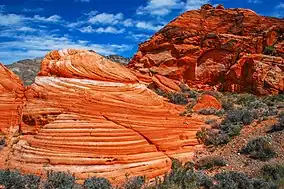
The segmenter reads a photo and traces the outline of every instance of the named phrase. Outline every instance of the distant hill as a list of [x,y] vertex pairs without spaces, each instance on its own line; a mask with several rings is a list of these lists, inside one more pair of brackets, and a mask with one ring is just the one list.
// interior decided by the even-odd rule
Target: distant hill
[[35,59],[29,59],[21,60],[6,66],[7,67],[20,77],[21,80],[23,81],[24,85],[29,85],[33,83],[38,72],[39,72],[40,68],[41,62],[43,59],[44,58],[37,58]]
[[[24,85],[31,85],[34,81],[37,74],[40,70],[41,60],[42,62],[43,58],[38,58],[34,59],[27,59],[18,61],[6,66],[7,67],[20,77],[21,80],[23,81]],[[111,55],[107,56],[103,56],[112,61],[119,63],[123,65],[127,65],[130,61],[130,58],[126,58],[118,55]],[[90,50],[90,52],[95,52],[91,50]]]

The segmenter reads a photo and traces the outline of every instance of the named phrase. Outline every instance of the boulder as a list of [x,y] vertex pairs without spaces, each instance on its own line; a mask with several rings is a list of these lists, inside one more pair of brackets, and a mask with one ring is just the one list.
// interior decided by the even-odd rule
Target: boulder
[[219,100],[213,96],[208,94],[203,94],[198,100],[196,105],[193,106],[192,110],[197,112],[203,109],[212,109],[221,110],[222,108],[222,106]]

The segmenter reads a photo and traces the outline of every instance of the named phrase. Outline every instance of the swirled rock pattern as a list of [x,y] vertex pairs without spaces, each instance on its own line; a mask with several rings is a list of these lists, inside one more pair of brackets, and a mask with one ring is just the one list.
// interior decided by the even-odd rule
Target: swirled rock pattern
[[[245,9],[226,9],[222,6],[213,7],[209,4],[202,6],[200,10],[187,11],[172,21],[154,35],[148,40],[140,45],[138,51],[127,67],[137,70],[146,75],[153,75],[158,74],[173,79],[187,83],[189,86],[203,89],[208,87],[229,90],[234,88],[238,92],[245,91],[257,94],[268,94],[282,93],[284,90],[273,84],[269,90],[265,85],[250,87],[242,86],[237,88],[232,86],[240,83],[227,77],[231,67],[246,54],[264,54],[271,55],[270,60],[277,56],[277,62],[283,65],[284,51],[284,20],[275,18],[260,16],[251,10]],[[267,77],[265,75],[261,75],[258,79]],[[254,74],[263,74],[263,72],[258,72]],[[260,87],[262,90],[253,90]],[[263,83],[261,80],[256,83]],[[256,58],[255,62],[260,61]],[[281,81],[281,78],[276,79]]]
[[7,133],[10,128],[14,126],[18,126],[22,109],[23,100],[24,92],[24,88],[22,83],[19,78],[4,66],[0,64],[0,117],[0,132]]
[[25,101],[20,125],[23,135],[19,136],[10,148],[10,154],[5,160],[5,168],[15,168],[25,172],[44,176],[47,170],[68,171],[76,176],[79,181],[94,176],[100,176],[108,178],[114,183],[119,183],[123,181],[126,173],[132,176],[144,175],[150,179],[165,173],[171,168],[171,157],[186,161],[192,158],[196,149],[201,148],[195,136],[197,131],[202,127],[206,127],[202,121],[192,118],[180,117],[179,113],[184,109],[180,106],[170,104],[150,90],[143,84],[139,83],[139,80],[129,69],[105,59],[101,56],[84,50],[63,50],[50,52],[43,61],[41,71],[33,84],[25,89]]

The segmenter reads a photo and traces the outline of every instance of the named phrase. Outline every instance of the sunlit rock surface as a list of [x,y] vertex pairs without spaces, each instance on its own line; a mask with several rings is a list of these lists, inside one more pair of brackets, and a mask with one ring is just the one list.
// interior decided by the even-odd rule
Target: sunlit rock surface
[[[221,6],[214,7],[208,4],[203,6],[198,10],[187,11],[176,18],[155,34],[150,39],[139,45],[138,51],[130,62],[128,67],[138,71],[142,74],[150,76],[157,74],[179,81],[186,83],[191,87],[199,89],[213,89],[226,90],[238,92],[246,92],[263,95],[269,94],[284,93],[283,88],[279,88],[278,84],[273,82],[265,86],[263,81],[257,80],[257,84],[250,82],[253,86],[249,87],[243,82],[238,82],[228,75],[232,66],[238,62],[244,56],[256,54],[266,54],[265,58],[255,58],[254,65],[262,65],[267,64],[267,59],[275,59],[282,73],[277,75],[275,80],[283,82],[284,34],[284,20],[276,18],[261,16],[251,10],[238,8],[230,9],[225,9]],[[271,80],[260,69],[248,70],[248,72],[254,72],[254,75],[263,75],[255,79]],[[236,88],[235,84],[239,85]]]
[[[45,176],[47,170],[68,171],[76,176],[79,181],[94,176],[101,176],[110,179],[112,183],[121,183],[125,178],[125,174],[132,176],[144,175],[149,179],[162,175],[170,170],[172,157],[186,162],[192,158],[196,149],[202,148],[196,138],[196,132],[202,127],[206,126],[202,121],[192,118],[180,117],[179,113],[183,112],[183,107],[168,103],[161,97],[157,95],[140,82],[136,75],[126,68],[120,65],[107,60],[101,56],[84,50],[63,50],[50,52],[42,62],[41,71],[33,84],[25,89],[25,93],[19,99],[19,103],[23,103],[22,116],[15,115],[19,123],[22,135],[13,137],[17,139],[9,146],[9,154],[0,168],[15,168],[27,173],[31,173]],[[21,94],[22,84],[17,83],[5,87],[12,91]],[[15,124],[6,120],[6,124],[2,123],[1,128],[11,127]],[[0,77],[8,71],[2,69]],[[0,120],[6,119],[1,113]],[[5,99],[10,99],[6,97],[0,103],[6,103]],[[17,99],[12,95],[11,100]],[[8,79],[3,85],[7,85]],[[12,101],[12,107],[16,106]],[[5,110],[4,105],[0,108]]]

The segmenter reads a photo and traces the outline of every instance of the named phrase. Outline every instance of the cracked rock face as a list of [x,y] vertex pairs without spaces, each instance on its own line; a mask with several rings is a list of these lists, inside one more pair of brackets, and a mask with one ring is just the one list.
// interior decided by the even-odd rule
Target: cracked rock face
[[[215,8],[209,4],[202,6],[200,10],[193,10],[184,13],[172,21],[154,35],[148,40],[140,45],[138,51],[127,67],[140,71],[145,75],[153,75],[157,74],[165,76],[171,79],[185,82],[191,87],[204,89],[210,87],[216,89],[239,92],[248,92],[261,95],[283,93],[284,53],[284,20],[280,19],[261,16],[250,10],[246,9],[225,9],[220,5]],[[232,73],[235,69],[233,66],[240,63],[247,55],[252,55],[250,59],[253,63],[254,67],[248,67],[248,72],[255,76],[256,81],[240,82],[232,78]],[[263,72],[258,67],[271,64],[273,59],[276,59],[274,67],[270,72]],[[274,75],[277,77],[272,83],[270,75]],[[280,81],[281,86],[275,82]],[[263,55],[263,59],[258,57]],[[239,69],[245,70],[244,67]],[[280,75],[279,70],[282,72]]]
[[[18,169],[24,172],[45,176],[47,170],[62,171],[69,171],[80,181],[93,176],[105,177],[114,183],[121,183],[125,178],[125,174],[132,176],[144,175],[149,179],[162,175],[171,169],[171,158],[176,158],[182,161],[187,161],[192,158],[196,149],[202,148],[195,137],[198,130],[206,125],[200,120],[193,118],[180,117],[179,113],[184,109],[179,106],[167,103],[163,98],[157,95],[140,82],[136,75],[126,68],[110,61],[97,54],[82,50],[70,50],[53,51],[44,58],[39,75],[31,86],[23,88],[18,78],[6,69],[0,69],[0,94],[1,104],[0,108],[1,130],[12,130],[18,126],[22,134],[10,135],[5,152],[0,151],[0,168]],[[17,109],[19,103],[21,108]]]

